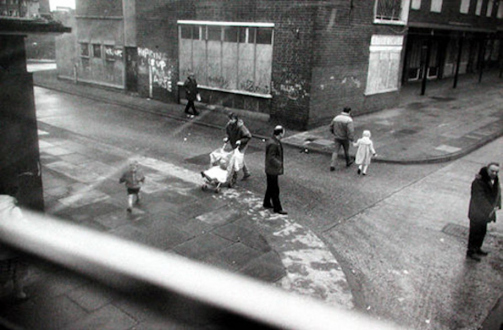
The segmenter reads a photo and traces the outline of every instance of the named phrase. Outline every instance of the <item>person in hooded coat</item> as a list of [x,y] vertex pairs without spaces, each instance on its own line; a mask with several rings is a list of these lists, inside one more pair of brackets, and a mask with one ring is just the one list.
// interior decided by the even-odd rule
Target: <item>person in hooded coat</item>
[[373,141],[370,139],[371,135],[370,130],[365,130],[362,135],[362,138],[358,139],[353,145],[358,148],[356,153],[355,162],[358,166],[357,174],[361,174],[366,175],[368,167],[371,162],[372,157],[376,157],[376,152],[373,145]]

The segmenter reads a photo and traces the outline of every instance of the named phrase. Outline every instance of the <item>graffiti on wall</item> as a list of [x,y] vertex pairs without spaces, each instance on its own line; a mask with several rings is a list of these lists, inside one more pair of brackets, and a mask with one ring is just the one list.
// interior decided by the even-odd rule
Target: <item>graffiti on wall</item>
[[284,70],[282,78],[279,82],[275,84],[277,87],[273,86],[272,90],[275,95],[275,97],[278,101],[278,105],[282,107],[287,105],[288,101],[293,101],[298,102],[309,96],[308,88],[307,86],[308,82],[299,75],[292,73],[288,72]]
[[229,88],[229,84],[225,77],[219,76],[209,76],[208,78],[208,82],[210,86],[213,86],[225,89]]
[[170,92],[174,91],[173,90],[172,81],[173,74],[173,70],[174,66],[170,62],[167,56],[167,54],[160,52],[153,51],[147,48],[140,48],[139,46],[138,50],[139,70],[143,73],[148,73],[150,76],[150,81],[152,85],[165,89]]
[[116,48],[113,46],[104,45],[105,54],[105,58],[108,60],[122,60],[123,56],[123,49],[121,48]]
[[261,86],[255,85],[255,81],[249,79],[240,83],[239,89],[242,90],[253,93],[268,94],[269,94],[269,86]]

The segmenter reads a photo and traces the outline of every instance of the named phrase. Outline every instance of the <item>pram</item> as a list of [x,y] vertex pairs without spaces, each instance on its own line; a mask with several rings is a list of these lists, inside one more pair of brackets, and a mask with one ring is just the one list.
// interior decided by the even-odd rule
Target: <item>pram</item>
[[227,143],[225,143],[222,148],[217,149],[210,153],[210,167],[207,171],[202,171],[201,174],[205,182],[202,187],[203,191],[207,190],[210,186],[214,186],[214,192],[219,193],[222,186],[226,186],[231,188],[235,185],[237,178],[237,172],[243,167],[244,157],[243,153],[240,152],[238,147],[230,151],[225,150]]

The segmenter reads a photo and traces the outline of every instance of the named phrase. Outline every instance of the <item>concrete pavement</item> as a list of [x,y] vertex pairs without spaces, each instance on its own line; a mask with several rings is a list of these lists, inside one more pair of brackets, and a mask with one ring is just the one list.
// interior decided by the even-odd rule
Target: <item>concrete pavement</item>
[[[353,109],[356,138],[360,137],[363,130],[370,129],[378,157],[373,161],[406,164],[440,162],[456,159],[473,151],[503,134],[503,80],[496,71],[488,71],[484,73],[482,81],[478,83],[479,76],[474,74],[462,76],[459,80],[456,90],[452,88],[452,79],[428,82],[425,95],[420,96],[420,84],[410,84],[403,87],[399,97],[399,107],[365,115],[358,115],[358,109]],[[155,113],[184,121],[191,120],[196,124],[223,128],[227,122],[225,112],[233,110],[239,113],[245,118],[246,124],[256,138],[268,138],[277,122],[270,122],[268,115],[246,112],[215,105],[199,105],[202,115],[194,119],[187,119],[183,113],[183,105],[166,103],[137,97],[131,94],[78,84],[65,80],[58,80],[54,70],[37,72],[34,76],[34,83],[39,86],[125,106],[140,111]],[[328,129],[330,122],[327,125],[305,131],[288,130],[283,144],[312,152],[332,153],[333,141]],[[337,115],[343,109],[333,109],[333,116]],[[351,148],[350,153],[354,156],[355,149]]]
[[[80,136],[50,125],[42,117],[39,121],[39,144],[43,169],[44,196],[47,214],[107,233],[230,271],[246,275],[299,294],[321,299],[328,304],[353,309],[352,293],[341,268],[327,246],[314,233],[298,224],[288,217],[274,214],[262,208],[262,197],[241,189],[224,189],[218,194],[202,190],[203,179],[200,174],[154,158],[136,154]],[[100,288],[97,284],[45,266],[33,265],[26,279],[26,291],[31,299],[13,304],[9,293],[0,297],[1,317],[25,329],[131,329],[169,328],[175,325],[169,318],[152,317],[144,307],[131,304],[125,299]],[[126,190],[117,181],[131,158],[138,160],[146,176],[142,203],[129,214],[126,210]]]

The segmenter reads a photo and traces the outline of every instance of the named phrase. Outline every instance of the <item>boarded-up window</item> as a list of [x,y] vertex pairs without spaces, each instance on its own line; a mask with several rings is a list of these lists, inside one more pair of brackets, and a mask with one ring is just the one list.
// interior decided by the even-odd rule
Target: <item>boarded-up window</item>
[[468,14],[470,5],[470,0],[461,0],[460,9],[460,13]]
[[368,75],[365,95],[368,95],[393,91],[398,90],[400,60],[403,44],[403,36],[373,35],[371,40]]
[[179,21],[179,52],[180,76],[183,80],[190,71],[194,72],[199,85],[230,91],[246,92],[269,95],[271,79],[273,36],[273,24],[228,23],[224,24],[216,23]]

